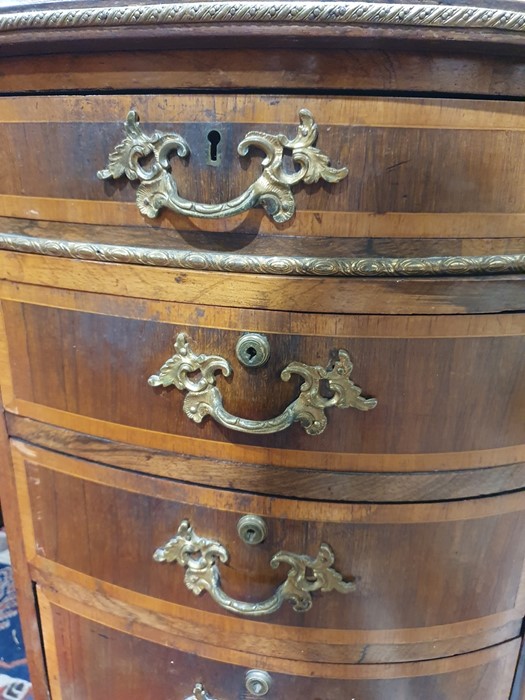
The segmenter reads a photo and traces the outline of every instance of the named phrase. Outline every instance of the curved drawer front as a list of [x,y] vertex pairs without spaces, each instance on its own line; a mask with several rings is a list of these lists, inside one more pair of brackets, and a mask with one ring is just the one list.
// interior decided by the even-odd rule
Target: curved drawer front
[[[482,651],[437,661],[365,666],[301,663],[264,657],[253,648],[235,656],[203,642],[198,656],[187,641],[145,626],[138,620],[134,621],[134,636],[130,635],[125,618],[103,612],[92,606],[87,610],[77,602],[43,589],[38,592],[53,696],[65,700],[97,700],[111,688],[111,699],[126,700],[131,697],[172,698],[176,700],[231,700],[242,697],[248,700],[263,696],[266,685],[249,682],[256,669],[270,688],[264,698],[280,700],[291,697],[322,700],[413,700],[446,698],[450,700],[502,700],[509,697],[519,644],[517,640]],[[254,692],[247,691],[247,682]]]
[[[435,316],[396,317],[317,314],[306,315],[146,302],[94,295],[39,291],[31,303],[3,302],[8,358],[5,364],[4,399],[6,410],[87,433],[161,449],[207,457],[236,461],[333,470],[415,472],[497,466],[525,462],[525,314],[445,317]],[[269,360],[261,367],[243,366],[235,349],[245,331],[262,333],[268,341]],[[190,340],[185,357],[173,346],[181,333]],[[265,436],[255,422],[279,431]],[[335,366],[328,381],[322,378],[326,366]],[[289,412],[297,422],[286,428]],[[221,421],[217,416],[222,410],[230,416]],[[213,359],[196,360],[201,353]]]
[[[86,576],[105,582],[117,597],[191,621],[189,635],[198,634],[201,623],[214,630],[228,614],[231,637],[225,644],[242,644],[243,634],[271,637],[283,656],[348,661],[377,661],[432,657],[483,647],[518,633],[524,610],[524,560],[525,494],[519,494],[444,504],[357,506],[273,499],[191,486],[116,470],[15,443],[14,453],[20,497],[34,516],[25,533],[27,549],[36,568],[84,580]],[[264,519],[261,543],[255,544],[260,526],[249,521],[241,537],[239,520],[248,514]]]
[[[6,98],[0,101],[0,138],[10,167],[0,177],[0,213],[9,216],[103,224],[160,225],[172,229],[219,232],[241,228],[247,233],[279,233],[305,236],[499,238],[522,236],[524,211],[522,194],[525,183],[525,165],[514,157],[525,145],[525,114],[523,104],[487,101],[338,97],[223,95],[124,95],[120,96],[42,97]],[[284,135],[290,142],[297,134],[300,109],[308,108],[319,126],[317,145],[337,170],[347,166],[350,173],[339,182],[317,185],[313,176],[294,190],[296,217],[283,225],[277,224],[259,208],[240,218],[207,221],[164,211],[153,221],[141,214],[135,205],[136,188],[124,179],[102,183],[95,174],[106,167],[109,152],[124,138],[123,122],[132,107],[139,113],[146,143],[155,130],[168,134],[175,132],[186,141],[191,157],[173,157],[169,163],[180,194],[192,202],[219,203],[237,197],[256,181],[262,171],[261,152],[254,150],[252,157],[240,157],[236,148],[250,131]],[[27,166],[37,154],[46,171],[46,178]]]

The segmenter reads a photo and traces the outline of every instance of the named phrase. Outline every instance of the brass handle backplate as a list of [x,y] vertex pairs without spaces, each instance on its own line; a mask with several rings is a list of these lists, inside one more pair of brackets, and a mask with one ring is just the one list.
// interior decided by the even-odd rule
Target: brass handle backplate
[[226,563],[229,558],[228,551],[220,542],[204,538],[196,534],[188,521],[184,520],[179,527],[176,535],[155,551],[153,559],[158,562],[176,563],[186,568],[184,579],[186,587],[196,595],[206,590],[222,608],[247,616],[257,617],[274,613],[288,600],[293,603],[293,609],[297,612],[305,612],[312,607],[312,592],[319,590],[325,592],[334,590],[344,594],[356,589],[353,581],[344,581],[342,575],[332,567],[335,559],[334,553],[329,545],[322,543],[316,558],[284,551],[277,552],[270,561],[270,566],[275,569],[282,563],[288,564],[290,568],[286,579],[271,597],[264,601],[254,603],[235,600],[226,594],[221,587],[219,563]]
[[[288,381],[294,373],[304,378],[299,395],[279,416],[266,420],[254,420],[238,417],[228,412],[224,407],[220,390],[215,385],[216,380],[215,373],[219,371],[226,377],[233,373],[228,361],[220,356],[196,355],[190,346],[190,341],[184,333],[179,333],[175,343],[175,354],[166,361],[157,374],[150,376],[147,382],[152,386],[173,386],[188,392],[184,400],[183,409],[187,416],[199,424],[207,414],[212,416],[218,423],[233,430],[253,434],[268,434],[281,431],[299,421],[307,433],[313,435],[322,434],[327,424],[325,409],[334,406],[340,408],[352,407],[364,411],[372,409],[378,404],[375,398],[364,399],[361,395],[361,389],[350,378],[353,366],[346,350],[338,350],[338,358],[331,367],[311,366],[298,362],[291,362],[281,373],[281,380]],[[320,394],[321,381],[325,381],[333,396],[327,398]]]
[[[295,212],[295,202],[291,187],[301,182],[312,184],[322,179],[333,184],[341,180],[349,173],[347,168],[337,169],[329,166],[329,157],[313,145],[317,138],[318,128],[311,113],[303,108],[299,111],[300,123],[297,134],[293,140],[282,134],[274,135],[250,130],[239,144],[237,149],[240,155],[247,155],[249,147],[257,147],[267,155],[262,162],[263,171],[256,181],[241,195],[227,202],[218,204],[197,203],[179,196],[177,185],[170,170],[169,155],[175,151],[179,157],[187,157],[190,153],[190,146],[180,134],[155,132],[148,135],[142,130],[137,113],[133,110],[129,111],[125,125],[125,137],[109,155],[106,169],[98,171],[97,176],[101,179],[118,178],[124,174],[130,181],[141,180],[135,197],[141,213],[151,218],[156,217],[162,207],[166,207],[180,214],[203,218],[221,218],[233,216],[260,205],[265,209],[269,216],[279,223],[289,220]],[[293,160],[300,168],[289,173],[283,166],[284,151],[289,151]],[[152,161],[146,164],[145,159],[149,157]]]

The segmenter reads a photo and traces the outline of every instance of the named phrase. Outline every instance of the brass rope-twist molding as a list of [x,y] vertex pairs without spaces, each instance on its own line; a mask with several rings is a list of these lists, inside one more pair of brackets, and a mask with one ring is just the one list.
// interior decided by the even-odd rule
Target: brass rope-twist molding
[[[378,401],[374,398],[365,398],[361,396],[362,389],[349,378],[354,367],[346,350],[339,350],[335,362],[327,368],[307,365],[296,361],[290,363],[281,371],[281,379],[288,382],[293,373],[303,377],[304,381],[300,388],[299,396],[277,417],[265,420],[253,420],[233,415],[224,408],[221,392],[217,387],[215,373],[220,371],[226,378],[232,374],[232,367],[226,359],[213,355],[195,354],[186,335],[181,332],[176,338],[174,354],[163,364],[158,373],[149,377],[148,384],[154,387],[167,387],[173,385],[180,390],[188,392],[184,398],[183,409],[186,415],[196,423],[200,423],[206,415],[210,415],[221,425],[236,431],[252,434],[268,434],[280,432],[298,421],[309,435],[317,435],[323,432],[327,425],[326,409],[331,407],[346,408],[352,407],[365,412],[376,407]],[[333,394],[330,398],[321,394],[322,380]]]
[[[261,205],[276,223],[286,222],[295,214],[295,202],[291,187],[301,182],[308,184],[316,183],[321,179],[334,184],[348,175],[348,168],[330,168],[328,156],[314,146],[319,131],[311,113],[306,109],[300,109],[299,114],[300,122],[296,136],[292,140],[283,134],[274,135],[250,130],[239,144],[237,150],[241,156],[246,156],[250,147],[258,147],[266,156],[262,162],[263,171],[256,181],[237,197],[224,203],[216,204],[199,203],[181,197],[171,172],[169,157],[175,151],[179,157],[188,157],[191,149],[183,137],[175,133],[163,133],[156,131],[149,136],[142,130],[137,113],[133,110],[129,111],[125,125],[125,137],[109,155],[107,168],[97,172],[98,179],[116,179],[125,174],[130,181],[140,180],[136,196],[137,205],[141,213],[150,218],[155,218],[163,206],[182,215],[203,218],[222,218],[234,216]],[[298,171],[288,172],[283,166],[284,151],[289,151],[293,160],[299,167]],[[150,164],[143,163],[146,157],[153,158]]]
[[282,551],[277,552],[270,560],[270,565],[274,570],[282,563],[289,565],[290,569],[286,579],[269,599],[259,602],[246,602],[231,598],[221,587],[219,564],[229,561],[229,552],[220,542],[199,536],[193,529],[188,520],[184,520],[179,527],[176,535],[155,551],[153,557],[157,563],[175,563],[185,568],[184,582],[187,588],[196,595],[207,592],[220,607],[245,616],[256,617],[272,614],[281,608],[285,601],[290,601],[295,612],[306,612],[313,606],[312,595],[314,591],[348,593],[356,589],[354,581],[345,581],[340,573],[332,567],[336,557],[328,544],[322,543],[315,558],[305,555]]
[[375,26],[426,27],[446,29],[470,29],[525,32],[525,12],[513,9],[490,8],[467,5],[453,5],[440,2],[431,4],[408,2],[318,2],[295,0],[275,0],[271,2],[260,0],[241,2],[223,0],[223,1],[132,4],[116,6],[99,2],[93,7],[28,10],[17,10],[0,14],[0,32],[33,31],[38,29],[53,30],[84,28],[107,28],[151,26],[180,26],[204,24],[299,24],[331,26],[360,25]]

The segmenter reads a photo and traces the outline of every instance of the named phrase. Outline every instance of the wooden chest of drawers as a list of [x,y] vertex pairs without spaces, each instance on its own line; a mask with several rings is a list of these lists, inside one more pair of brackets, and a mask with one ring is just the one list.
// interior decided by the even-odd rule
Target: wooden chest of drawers
[[522,631],[525,605],[525,18],[520,1],[465,7],[459,3],[264,3],[96,4],[70,2],[19,4],[0,13],[0,140],[5,165],[0,174],[0,375],[4,416],[0,483],[36,700],[154,700],[253,700],[524,700]]

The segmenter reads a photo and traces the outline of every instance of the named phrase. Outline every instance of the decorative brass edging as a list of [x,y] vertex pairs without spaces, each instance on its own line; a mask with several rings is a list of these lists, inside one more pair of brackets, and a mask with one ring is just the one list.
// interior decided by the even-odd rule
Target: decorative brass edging
[[520,11],[477,7],[410,3],[395,4],[383,2],[317,2],[283,1],[269,2],[259,0],[255,2],[205,2],[167,3],[147,5],[134,4],[114,7],[109,5],[95,7],[7,12],[0,15],[0,32],[46,29],[61,29],[142,26],[213,24],[222,23],[275,24],[356,25],[376,25],[462,29],[489,29],[525,32],[525,13]]
[[268,256],[194,251],[88,243],[31,237],[16,234],[0,233],[0,250],[74,259],[194,270],[279,275],[343,277],[398,277],[515,274],[525,273],[525,253],[481,256],[457,256],[400,258],[382,257],[355,258],[345,257]]
[[[281,371],[281,380],[289,381],[293,373],[303,377],[299,395],[278,417],[265,420],[254,420],[238,417],[228,412],[224,407],[220,390],[215,385],[217,372],[221,372],[226,377],[232,375],[232,368],[228,361],[220,356],[196,355],[190,346],[190,342],[184,333],[178,333],[175,344],[175,353],[163,364],[158,373],[149,377],[148,384],[154,387],[168,387],[173,385],[180,390],[188,392],[184,397],[183,409],[188,418],[199,424],[208,414],[221,425],[236,431],[252,434],[272,434],[286,429],[298,421],[309,436],[321,434],[327,426],[326,409],[333,407],[343,409],[351,407],[363,411],[374,409],[378,403],[375,398],[364,399],[361,395],[361,389],[350,378],[353,365],[347,352],[343,350],[338,351],[336,360],[326,369],[320,366],[310,366],[294,360]],[[329,398],[321,394],[321,382],[325,382],[327,387],[332,394]]]
[[[99,179],[117,179],[124,175],[131,181],[140,181],[136,194],[136,202],[140,212],[150,218],[155,218],[163,207],[182,215],[203,218],[224,218],[234,216],[261,205],[274,221],[282,223],[291,219],[295,212],[295,202],[291,187],[301,182],[308,184],[316,183],[321,179],[331,183],[338,182],[348,175],[348,168],[337,169],[329,166],[329,157],[314,146],[318,133],[318,127],[308,109],[300,109],[299,114],[299,124],[296,135],[292,140],[283,134],[270,134],[259,131],[249,131],[236,148],[241,156],[246,156],[251,146],[259,148],[265,155],[260,176],[240,195],[226,202],[215,204],[195,202],[181,196],[171,171],[169,156],[174,151],[180,158],[189,156],[190,148],[185,139],[177,133],[164,133],[156,131],[149,135],[142,130],[136,111],[130,110],[125,123],[125,137],[109,154],[107,167],[96,174]],[[294,163],[299,166],[298,170],[290,171],[283,167],[284,152],[289,152]],[[146,165],[142,159],[151,155],[151,162]]]
[[286,579],[268,600],[252,603],[235,600],[222,591],[218,563],[226,563],[230,557],[222,543],[198,536],[188,521],[184,520],[179,527],[176,535],[155,551],[153,558],[158,562],[177,563],[185,568],[184,580],[186,587],[196,595],[206,590],[222,608],[247,616],[259,616],[273,614],[288,600],[293,603],[293,609],[297,612],[305,612],[312,607],[312,592],[319,590],[323,592],[336,591],[344,594],[356,589],[353,581],[344,581],[342,575],[332,567],[335,559],[332,549],[325,543],[321,544],[316,558],[289,552],[280,551],[273,556],[269,565],[275,569],[283,562],[291,567]]

